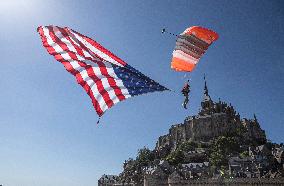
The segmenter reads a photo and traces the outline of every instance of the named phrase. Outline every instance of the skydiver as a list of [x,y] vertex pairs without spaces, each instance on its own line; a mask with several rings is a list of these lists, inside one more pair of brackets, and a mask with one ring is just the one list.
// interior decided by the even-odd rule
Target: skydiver
[[183,103],[182,102],[182,106],[186,109],[187,109],[187,105],[189,101],[189,97],[190,89],[189,81],[188,79],[182,90],[181,91],[182,93],[185,97],[185,99]]

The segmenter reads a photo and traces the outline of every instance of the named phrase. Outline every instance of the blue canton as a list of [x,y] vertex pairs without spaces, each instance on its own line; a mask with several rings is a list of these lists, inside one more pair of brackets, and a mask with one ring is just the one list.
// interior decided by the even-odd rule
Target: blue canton
[[129,65],[127,64],[126,66],[122,67],[116,65],[112,65],[115,73],[116,73],[117,77],[122,80],[124,85],[128,90],[129,94],[132,96],[138,95],[150,92],[159,91],[161,91],[170,90],[156,82],[143,74]]

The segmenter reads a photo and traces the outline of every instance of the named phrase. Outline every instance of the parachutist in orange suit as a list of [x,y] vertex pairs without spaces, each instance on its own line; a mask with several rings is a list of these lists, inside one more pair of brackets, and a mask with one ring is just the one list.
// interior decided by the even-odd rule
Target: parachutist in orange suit
[[189,97],[190,89],[189,81],[187,81],[187,82],[184,86],[181,92],[182,92],[182,93],[185,97],[185,99],[182,105],[185,109],[187,109],[187,105],[189,101]]

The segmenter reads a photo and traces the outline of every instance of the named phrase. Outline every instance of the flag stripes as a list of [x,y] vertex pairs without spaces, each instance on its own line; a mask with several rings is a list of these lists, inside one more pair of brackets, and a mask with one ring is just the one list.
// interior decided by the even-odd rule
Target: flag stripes
[[[42,40],[43,46],[47,49],[48,53],[54,56],[56,60],[62,63],[67,71],[73,75],[74,75],[78,83],[82,86],[89,96],[98,115],[101,116],[104,112],[115,104],[134,95],[136,95],[154,91],[162,91],[168,89],[160,85],[130,66],[122,60],[93,40],[71,29],[54,26],[39,26],[38,31]],[[127,78],[121,78],[126,70],[128,70]],[[131,94],[129,91],[131,88]]]

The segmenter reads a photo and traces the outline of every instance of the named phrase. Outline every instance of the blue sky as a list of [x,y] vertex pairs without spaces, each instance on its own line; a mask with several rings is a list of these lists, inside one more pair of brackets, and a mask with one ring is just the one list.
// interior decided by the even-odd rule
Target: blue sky
[[[0,47],[1,51],[0,108],[0,166],[0,184],[7,186],[19,185],[24,186],[88,186],[97,185],[97,179],[104,173],[117,174],[121,171],[123,161],[136,155],[138,149],[144,146],[154,148],[158,136],[167,133],[171,125],[182,122],[186,116],[196,114],[200,106],[204,85],[203,76],[206,72],[210,96],[215,100],[220,99],[232,104],[242,117],[252,118],[255,112],[259,120],[261,127],[266,130],[267,137],[276,143],[284,142],[284,121],[283,117],[284,93],[284,1],[209,1],[109,1],[76,1],[2,0],[0,6]],[[66,72],[63,66],[51,57],[42,46],[36,28],[40,25],[50,25],[50,24],[69,27],[96,40],[135,68],[176,92],[154,93],[129,99],[118,104],[106,112],[99,125],[95,125],[98,118],[86,93],[76,82],[73,76]],[[220,39],[213,44],[202,58],[195,71],[190,74],[192,90],[189,109],[185,110],[180,106],[184,98],[178,93],[185,81],[184,74],[170,70],[171,53],[175,43],[175,38],[169,35],[161,35],[161,29],[165,27],[174,33],[182,33],[186,27],[198,25],[212,29],[219,33]]]

